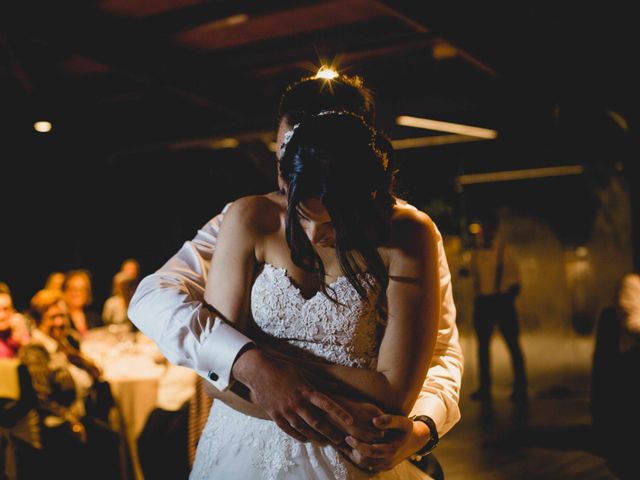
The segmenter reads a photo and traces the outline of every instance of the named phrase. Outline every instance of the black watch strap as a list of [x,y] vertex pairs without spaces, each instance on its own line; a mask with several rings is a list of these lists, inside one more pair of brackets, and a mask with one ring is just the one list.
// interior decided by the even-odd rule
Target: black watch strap
[[431,417],[424,415],[418,415],[412,417],[413,422],[418,421],[422,422],[427,425],[430,431],[430,438],[428,442],[417,452],[412,456],[412,459],[419,461],[425,456],[429,454],[437,445],[439,441],[439,437],[435,423]]

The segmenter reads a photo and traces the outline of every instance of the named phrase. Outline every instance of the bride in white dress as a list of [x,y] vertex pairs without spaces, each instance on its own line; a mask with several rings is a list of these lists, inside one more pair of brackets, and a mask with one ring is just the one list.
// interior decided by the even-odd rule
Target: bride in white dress
[[[326,112],[303,121],[285,139],[279,170],[285,193],[241,198],[230,206],[221,228],[205,294],[206,301],[224,318],[259,341],[259,348],[305,367],[332,394],[352,396],[375,403],[387,411],[407,415],[417,397],[433,353],[439,315],[439,293],[435,229],[428,216],[399,202],[390,193],[391,173],[385,155],[375,148],[374,131],[357,116],[344,112]],[[361,471],[332,445],[298,441],[281,430],[282,418],[272,419],[248,400],[215,401],[199,444],[191,479],[214,479],[321,480],[371,478],[407,480],[431,478],[406,460],[387,472]],[[349,436],[339,448],[349,448]]]

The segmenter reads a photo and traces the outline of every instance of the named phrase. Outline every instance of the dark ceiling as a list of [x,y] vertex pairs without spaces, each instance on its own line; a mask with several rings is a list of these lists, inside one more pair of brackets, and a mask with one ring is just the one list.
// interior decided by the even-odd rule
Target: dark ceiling
[[35,118],[52,118],[60,131],[88,136],[110,144],[113,151],[245,134],[244,140],[267,140],[273,130],[275,105],[280,92],[290,82],[311,72],[324,60],[334,61],[343,72],[361,75],[379,98],[379,123],[395,138],[429,134],[393,125],[396,115],[411,114],[498,129],[504,137],[525,135],[534,127],[533,139],[558,120],[558,106],[573,110],[613,110],[627,119],[637,113],[630,97],[636,86],[633,74],[635,59],[630,13],[610,3],[596,7],[557,5],[562,2],[432,2],[363,0],[300,1],[123,0],[69,1],[7,0],[2,6],[0,21],[0,97],[6,117],[30,127]]

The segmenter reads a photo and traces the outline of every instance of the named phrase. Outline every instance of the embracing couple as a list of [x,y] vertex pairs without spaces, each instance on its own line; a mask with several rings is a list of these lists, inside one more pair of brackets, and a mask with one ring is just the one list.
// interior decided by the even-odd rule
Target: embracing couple
[[281,99],[278,138],[278,192],[236,200],[206,226],[156,273],[143,280],[130,304],[129,316],[139,329],[155,341],[170,361],[193,368],[217,389],[216,399],[199,443],[191,478],[220,479],[348,479],[353,478],[410,479],[431,478],[407,459],[423,457],[459,419],[458,403],[462,365],[449,272],[439,231],[428,216],[392,195],[391,144],[372,127],[374,107],[372,96],[359,80],[343,76],[330,80],[307,78],[289,87]]

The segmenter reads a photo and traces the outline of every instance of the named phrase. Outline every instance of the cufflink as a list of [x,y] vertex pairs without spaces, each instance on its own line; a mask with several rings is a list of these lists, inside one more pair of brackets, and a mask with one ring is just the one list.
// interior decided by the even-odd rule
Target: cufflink
[[210,380],[215,382],[216,381],[220,378],[219,377],[214,371],[209,371],[208,373],[208,377]]

